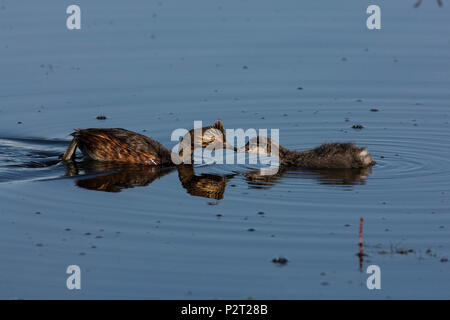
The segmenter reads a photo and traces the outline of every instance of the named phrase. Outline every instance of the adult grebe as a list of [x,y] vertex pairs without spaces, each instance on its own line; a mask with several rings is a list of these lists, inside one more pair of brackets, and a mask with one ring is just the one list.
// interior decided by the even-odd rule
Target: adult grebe
[[[94,160],[101,161],[119,162],[150,165],[169,166],[179,164],[173,162],[171,152],[158,142],[146,136],[134,132],[118,128],[108,129],[90,128],[92,129],[80,129],[72,133],[73,139],[62,157],[63,161],[68,161],[74,158],[77,146],[85,156]],[[209,147],[224,148],[237,150],[226,142],[225,131],[222,123],[218,120],[211,126],[191,130],[181,139],[179,155],[180,162],[187,162],[191,160],[193,156],[193,150],[197,147],[205,148]],[[189,153],[182,152],[188,147]]]
[[281,167],[286,166],[316,169],[337,169],[366,168],[375,164],[370,154],[366,148],[358,147],[352,143],[326,143],[314,149],[300,151],[290,150],[276,143],[269,138],[259,136],[251,139],[244,148],[246,153],[263,154],[271,154],[275,156],[278,154]]

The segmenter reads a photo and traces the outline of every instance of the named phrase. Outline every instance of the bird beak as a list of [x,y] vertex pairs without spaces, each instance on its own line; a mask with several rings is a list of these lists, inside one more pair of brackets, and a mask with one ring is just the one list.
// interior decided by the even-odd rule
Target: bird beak
[[236,152],[241,153],[248,153],[249,147],[248,143],[247,145],[244,146],[240,148],[238,148]]
[[226,142],[224,144],[224,148],[227,149],[232,150],[236,152],[239,152],[239,149],[231,145]]
[[214,148],[227,149],[232,150],[236,152],[239,152],[239,150],[225,141],[224,143],[222,139],[218,139],[214,142],[210,143],[203,146],[205,148]]
[[238,148],[236,152],[241,153],[246,153],[246,147],[244,146],[245,147]]
[[217,140],[219,143],[223,143],[223,145],[222,145],[224,149],[227,149],[232,150],[236,152],[239,152],[239,150],[235,147],[231,145],[225,141],[222,140],[224,139],[219,138]]

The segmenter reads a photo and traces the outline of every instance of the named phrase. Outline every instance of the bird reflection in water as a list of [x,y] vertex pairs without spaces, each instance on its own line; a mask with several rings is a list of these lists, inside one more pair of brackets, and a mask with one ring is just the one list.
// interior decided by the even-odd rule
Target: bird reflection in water
[[190,195],[219,200],[223,199],[227,181],[237,174],[222,175],[208,174],[195,175],[194,167],[191,165],[180,165],[176,167],[158,167],[154,166],[132,165],[123,166],[123,164],[111,163],[89,160],[91,161],[73,162],[67,163],[67,167],[66,176],[71,176],[86,175],[90,176],[77,180],[76,185],[79,187],[91,190],[110,192],[119,192],[124,189],[131,188],[138,186],[147,186],[156,180],[172,172],[176,169],[182,186]]
[[67,163],[66,176],[73,176],[86,175],[90,177],[77,180],[75,184],[79,187],[91,190],[110,192],[119,192],[124,189],[132,188],[138,186],[146,186],[163,176],[173,171],[173,168],[162,168],[153,166],[133,165],[126,165],[115,163],[102,162],[93,160],[87,160],[80,162],[71,162]]
[[284,176],[293,176],[304,179],[315,179],[319,184],[328,185],[364,185],[367,177],[371,174],[371,168],[353,169],[310,169],[281,166],[280,167],[277,173],[273,175],[265,175],[258,169],[245,173],[246,180],[250,187],[250,188],[261,189],[268,189],[275,185]]
[[[182,186],[190,195],[219,200],[223,199],[227,183],[239,173],[225,175],[205,174],[196,175],[193,165],[181,165],[174,167],[163,167],[139,165],[125,165],[118,163],[111,163],[92,160],[67,162],[66,176],[81,176],[76,182],[77,186],[85,189],[108,192],[119,192],[125,189],[141,186],[147,186],[156,180],[176,170]],[[325,169],[319,170],[292,168],[281,166],[275,175],[264,175],[260,169],[242,173],[250,188],[257,189],[268,189],[280,182],[282,178],[288,176],[316,180],[319,184],[330,185],[360,185],[365,184],[367,176],[371,174],[371,168],[359,169]]]
[[226,183],[237,174],[231,174],[222,176],[214,174],[207,174],[195,175],[194,168],[189,165],[181,165],[177,167],[179,179],[182,185],[187,191],[190,195],[197,196],[219,200],[223,199],[225,191]]

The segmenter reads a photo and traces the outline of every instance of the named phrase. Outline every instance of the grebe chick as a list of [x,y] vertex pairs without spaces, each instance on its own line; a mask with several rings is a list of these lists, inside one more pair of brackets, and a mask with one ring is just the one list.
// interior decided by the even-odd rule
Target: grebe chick
[[362,148],[357,146],[352,143],[327,143],[313,149],[300,151],[290,150],[276,143],[269,138],[259,136],[251,139],[244,148],[246,153],[265,154],[270,154],[274,156],[278,155],[281,166],[287,166],[314,169],[347,169],[366,168],[375,164],[370,154],[366,148]]
[[[158,142],[146,136],[127,130],[118,128],[108,129],[90,128],[92,129],[80,129],[72,133],[73,139],[61,159],[67,161],[74,159],[77,146],[83,154],[88,158],[99,161],[120,162],[148,165],[169,166],[180,164],[172,162],[172,153],[166,148]],[[225,131],[223,125],[220,121],[216,121],[213,125],[189,131],[182,139],[178,157],[182,157],[181,161],[189,162],[193,158],[193,150],[197,147],[205,148],[213,144],[217,149],[220,145],[225,148],[237,150],[225,142]],[[182,154],[190,144],[189,152]]]

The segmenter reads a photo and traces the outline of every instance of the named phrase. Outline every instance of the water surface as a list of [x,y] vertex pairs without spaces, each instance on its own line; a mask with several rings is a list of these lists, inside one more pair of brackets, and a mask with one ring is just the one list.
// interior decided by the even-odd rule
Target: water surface
[[[0,298],[68,298],[291,299],[304,298],[449,298],[450,216],[449,192],[450,144],[449,116],[450,96],[450,23],[448,7],[438,8],[435,1],[424,2],[418,10],[412,7],[414,1],[377,1],[382,9],[382,30],[370,32],[365,26],[367,1],[304,3],[297,1],[136,1],[131,5],[124,1],[78,1],[82,11],[82,31],[68,31],[65,26],[65,10],[71,1],[42,1],[25,4],[10,0],[0,0]],[[295,149],[311,148],[327,141],[350,141],[367,147],[378,164],[366,173],[290,170],[264,180],[256,174],[254,165],[197,165],[192,172],[181,172],[175,168],[158,172],[148,169],[98,165],[78,159],[75,166],[65,166],[57,158],[65,149],[74,128],[121,127],[148,135],[171,149],[170,133],[177,128],[192,128],[194,119],[209,124],[220,118],[228,128],[279,128],[281,145]],[[69,291],[66,287],[66,267],[75,263],[82,268],[82,291]],[[370,263],[382,267],[382,291],[368,291],[365,270]],[[358,258],[359,218],[364,217],[364,260]],[[274,257],[286,257],[290,262],[282,267],[271,262]],[[104,122],[96,119],[99,114],[108,117]],[[363,124],[362,131],[351,128]]]

